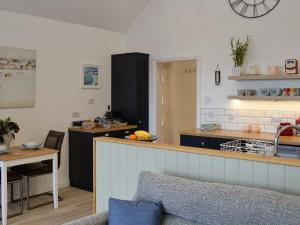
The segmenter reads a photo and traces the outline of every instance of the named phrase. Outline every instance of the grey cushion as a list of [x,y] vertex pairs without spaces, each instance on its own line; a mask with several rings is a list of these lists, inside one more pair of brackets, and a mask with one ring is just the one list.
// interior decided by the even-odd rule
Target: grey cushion
[[194,181],[181,178],[157,174],[150,172],[142,172],[140,175],[138,188],[136,196],[137,200],[162,201],[165,212],[185,219],[194,221],[202,225],[294,225],[300,225],[300,197],[288,195],[267,190],[222,184]]
[[162,225],[199,225],[201,224],[188,220],[184,219],[180,217],[168,214],[167,213],[164,217]]
[[108,213],[100,213],[102,214],[97,214],[83,218],[80,219],[75,221],[64,224],[65,225],[107,225],[108,217]]

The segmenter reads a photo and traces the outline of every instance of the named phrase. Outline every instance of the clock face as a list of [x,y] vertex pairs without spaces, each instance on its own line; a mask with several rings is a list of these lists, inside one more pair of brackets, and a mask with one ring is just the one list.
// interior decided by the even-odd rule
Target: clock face
[[272,11],[278,4],[280,0],[229,0],[229,2],[233,10],[238,14],[244,17],[249,18],[257,18],[265,15]]

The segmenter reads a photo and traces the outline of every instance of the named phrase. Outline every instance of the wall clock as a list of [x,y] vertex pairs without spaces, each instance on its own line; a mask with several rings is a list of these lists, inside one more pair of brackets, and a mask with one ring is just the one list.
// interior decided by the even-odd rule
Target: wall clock
[[248,18],[257,18],[265,15],[272,11],[278,4],[280,0],[229,0],[229,2],[232,8],[235,12],[241,16]]

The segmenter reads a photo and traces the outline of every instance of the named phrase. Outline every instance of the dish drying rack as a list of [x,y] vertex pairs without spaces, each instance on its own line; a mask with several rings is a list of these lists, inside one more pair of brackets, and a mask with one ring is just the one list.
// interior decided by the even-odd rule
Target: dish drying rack
[[222,151],[237,152],[245,153],[250,154],[256,154],[269,156],[273,156],[274,154],[274,145],[272,142],[257,140],[253,140],[240,139],[236,140],[220,144],[221,148]]

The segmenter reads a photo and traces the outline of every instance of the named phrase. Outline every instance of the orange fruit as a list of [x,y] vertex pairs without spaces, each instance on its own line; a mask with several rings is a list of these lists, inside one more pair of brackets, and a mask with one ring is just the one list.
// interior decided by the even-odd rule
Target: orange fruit
[[130,140],[136,140],[137,138],[137,136],[133,134],[132,134],[127,138]]

